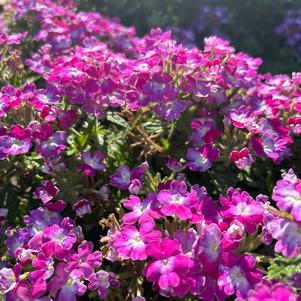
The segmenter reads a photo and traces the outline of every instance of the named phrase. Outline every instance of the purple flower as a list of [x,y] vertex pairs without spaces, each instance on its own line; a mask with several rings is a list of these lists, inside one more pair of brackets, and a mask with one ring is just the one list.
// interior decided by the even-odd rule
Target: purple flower
[[266,226],[267,229],[274,239],[278,240],[275,245],[275,251],[281,253],[287,257],[293,257],[297,256],[300,250],[301,246],[301,226],[295,222],[280,218],[276,218],[267,221]]
[[81,218],[85,215],[87,214],[91,214],[91,209],[89,201],[85,199],[83,199],[77,202],[73,205],[73,210],[75,210],[77,216]]
[[41,233],[47,226],[55,224],[61,224],[62,219],[60,215],[56,212],[52,212],[44,208],[38,208],[38,209],[31,211],[30,215],[24,216],[24,221],[27,226],[27,230],[29,231],[31,235],[34,235],[38,233]]
[[78,169],[82,170],[86,174],[89,176],[94,176],[96,173],[96,171],[100,172],[101,171],[106,167],[106,164],[103,163],[104,157],[103,153],[99,151],[91,152],[92,151],[87,151],[82,154],[82,157],[84,161],[84,164],[80,164],[78,167]]
[[277,202],[277,206],[282,210],[289,211],[296,221],[301,222],[301,182],[294,173],[295,172],[291,169],[286,173],[282,174],[282,180],[278,181],[276,185],[273,190],[272,199]]
[[243,300],[247,295],[248,291],[257,283],[262,279],[262,272],[255,267],[256,263],[256,259],[253,257],[248,255],[244,255],[239,258],[238,263],[233,266],[229,267],[221,266],[221,275],[218,280],[218,286],[223,289],[224,293],[229,296],[235,294],[239,300]]
[[129,167],[125,165],[122,165],[118,167],[116,171],[111,177],[111,185],[119,189],[124,190],[128,189],[129,185],[130,187],[131,179],[131,171]]
[[11,155],[15,155],[24,154],[28,152],[31,146],[31,141],[28,137],[22,140],[17,139],[7,135],[3,135],[5,136],[0,136],[0,159],[4,159],[8,156]]
[[206,145],[201,148],[202,149],[196,148],[189,148],[186,156],[188,161],[188,165],[191,170],[196,171],[203,172],[211,168],[213,162],[217,159],[219,155],[219,151],[215,148],[210,145]]
[[197,242],[195,251],[198,256],[207,269],[210,268],[214,267],[216,268],[214,264],[218,261],[220,253],[221,241],[222,234],[220,228],[215,224],[213,223],[206,226],[205,226],[200,235]]
[[37,149],[37,153],[41,154],[44,158],[47,161],[51,160],[56,159],[59,154],[64,150],[66,149],[66,133],[63,131],[58,131],[52,135],[48,140],[38,145]]
[[8,213],[8,209],[6,208],[0,208],[0,223],[5,221],[7,218]]
[[7,294],[7,293],[15,288],[17,284],[16,281],[16,276],[13,270],[9,268],[2,268],[0,271],[0,293],[3,295]]
[[176,158],[172,157],[173,158],[169,158],[166,165],[172,172],[179,172],[185,169],[186,168],[186,164],[181,164]]
[[117,237],[115,241],[111,242],[111,245],[117,250],[119,255],[122,259],[143,260],[147,259],[146,249],[147,245],[153,242],[161,242],[161,235],[162,235],[160,231],[154,230],[155,223],[151,221],[146,221],[142,223],[140,223],[139,232],[135,226],[125,226],[121,228],[120,233]]
[[[141,184],[143,181],[144,174],[148,168],[148,166],[147,162],[144,162],[131,170],[128,166],[124,165],[119,166],[116,171],[111,177],[111,185],[121,190],[127,190],[131,186],[132,193],[136,191],[134,188],[138,184],[138,180]],[[137,190],[138,191],[140,192],[140,189]]]
[[71,270],[71,272],[67,270],[67,264],[60,262],[55,266],[55,275],[48,285],[49,291],[59,291],[58,296],[58,301],[76,301],[76,295],[81,296],[86,292],[87,287],[83,283],[82,279],[83,275],[83,271],[78,269]]
[[104,299],[108,296],[109,292],[109,288],[113,283],[114,274],[106,272],[106,271],[101,270],[96,273],[91,274],[88,280],[89,282],[88,286],[89,290],[93,291],[96,290],[98,291],[98,294],[101,299]]
[[85,241],[83,241],[78,247],[78,248],[77,252],[73,254],[70,261],[72,262],[72,266],[75,264],[78,268],[84,272],[84,279],[88,279],[95,269],[100,267],[102,263],[102,257],[100,251],[94,251],[93,253],[93,243]]

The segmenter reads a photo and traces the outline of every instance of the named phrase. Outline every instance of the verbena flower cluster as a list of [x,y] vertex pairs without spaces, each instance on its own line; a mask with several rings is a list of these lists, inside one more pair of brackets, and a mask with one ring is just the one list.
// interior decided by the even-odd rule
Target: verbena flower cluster
[[[282,171],[282,178],[269,187],[270,195],[255,193],[248,186],[222,187],[219,181],[230,170],[236,178],[247,180],[255,174],[259,165],[278,167],[290,157],[301,134],[301,73],[286,75],[261,74],[258,69],[262,61],[235,50],[226,40],[213,36],[205,38],[203,51],[195,47],[187,48],[172,39],[170,33],[155,28],[146,37],[138,38],[134,29],[94,12],[80,12],[73,0],[12,0],[5,4],[0,37],[1,65],[0,120],[0,163],[2,173],[0,201],[1,248],[0,275],[0,299],[20,301],[131,300],[135,301],[168,299],[179,300],[300,300],[300,268],[297,261],[301,253],[301,180],[297,170]],[[296,267],[288,281],[270,275],[274,257],[290,260]]]

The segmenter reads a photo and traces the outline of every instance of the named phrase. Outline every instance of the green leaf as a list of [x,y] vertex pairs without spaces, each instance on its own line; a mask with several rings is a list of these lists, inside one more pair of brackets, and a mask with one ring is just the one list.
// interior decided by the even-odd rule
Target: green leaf
[[122,117],[115,112],[111,112],[109,111],[106,116],[108,121],[109,121],[121,127],[125,128],[129,128],[128,122]]
[[153,118],[143,123],[143,127],[148,134],[155,134],[159,133],[163,131],[163,128],[160,120],[158,119]]
[[268,269],[267,276],[268,279],[276,279],[282,281],[284,281],[292,276],[297,273],[301,273],[301,253],[299,253],[297,257],[293,258],[288,258],[278,255],[271,261],[271,264]]

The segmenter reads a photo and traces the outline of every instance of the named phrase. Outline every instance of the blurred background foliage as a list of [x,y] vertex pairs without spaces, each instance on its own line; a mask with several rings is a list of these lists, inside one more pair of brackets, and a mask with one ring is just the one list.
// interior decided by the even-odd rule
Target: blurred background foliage
[[[238,51],[248,52],[249,55],[263,57],[264,63],[260,70],[263,72],[280,73],[290,73],[301,69],[301,60],[293,47],[287,44],[287,35],[276,34],[276,29],[285,19],[287,11],[301,9],[301,0],[179,0],[80,0],[79,2],[81,9],[89,11],[94,10],[98,11],[107,16],[119,18],[123,24],[135,27],[138,35],[142,36],[147,33],[154,27],[169,28],[170,26],[182,29],[192,29],[195,35],[195,45],[201,47],[203,38],[209,35],[215,34],[228,39],[235,46]],[[301,34],[301,17],[296,22],[300,22],[297,34]]]

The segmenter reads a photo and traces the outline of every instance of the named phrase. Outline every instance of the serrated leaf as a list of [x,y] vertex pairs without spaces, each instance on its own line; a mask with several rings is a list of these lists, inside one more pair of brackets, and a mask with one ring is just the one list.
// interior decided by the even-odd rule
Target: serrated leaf
[[158,119],[152,119],[150,120],[149,120],[143,124],[143,127],[148,134],[152,134],[159,133],[163,131],[163,128],[160,120]]
[[276,279],[281,281],[285,281],[286,279],[291,277],[295,274],[297,273],[301,273],[301,252],[297,257],[293,258],[288,258],[278,255],[273,259],[272,258],[271,263],[268,269],[267,276],[267,278],[271,279]]
[[115,124],[124,128],[129,128],[128,122],[122,117],[116,113],[114,112],[107,112],[107,114],[106,116],[108,121],[109,121]]

